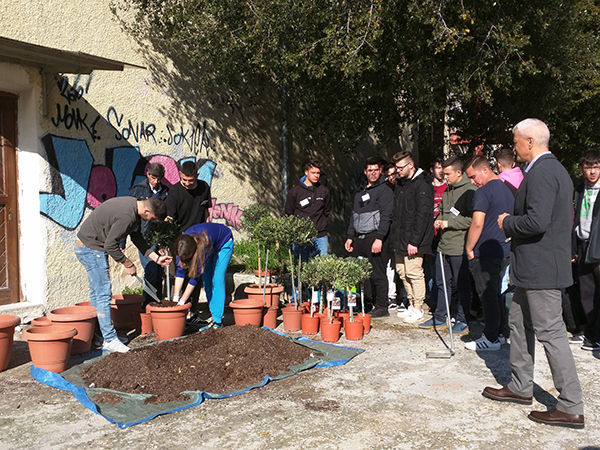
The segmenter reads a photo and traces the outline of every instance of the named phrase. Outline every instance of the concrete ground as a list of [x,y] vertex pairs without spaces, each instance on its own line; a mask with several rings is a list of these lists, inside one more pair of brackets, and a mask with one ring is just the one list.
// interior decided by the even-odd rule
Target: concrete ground
[[[600,408],[598,392],[600,385],[600,355],[573,347],[584,396],[586,427],[583,431],[544,426],[528,420],[527,415],[531,409],[543,410],[554,405],[556,394],[542,347],[538,344],[535,379],[536,384],[534,406],[495,402],[482,397],[481,392],[486,385],[499,386],[508,382],[510,374],[508,362],[509,345],[504,345],[501,351],[481,354],[464,349],[464,340],[472,339],[482,332],[480,324],[473,327],[471,336],[456,339],[456,354],[450,359],[426,359],[426,351],[445,348],[441,339],[449,340],[447,335],[405,324],[394,315],[388,318],[375,320],[372,331],[361,341],[347,341],[342,337],[338,343],[367,350],[342,367],[312,370],[230,399],[205,401],[202,405],[122,430],[79,404],[71,394],[36,382],[29,374],[30,361],[26,343],[17,335],[9,369],[0,374],[0,449],[66,449],[79,448],[136,450],[214,448],[237,449],[383,449],[600,449]],[[130,345],[135,346],[148,338],[136,337]]]

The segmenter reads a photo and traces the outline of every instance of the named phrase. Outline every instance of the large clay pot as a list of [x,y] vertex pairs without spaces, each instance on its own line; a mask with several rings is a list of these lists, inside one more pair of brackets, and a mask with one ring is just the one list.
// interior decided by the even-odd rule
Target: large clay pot
[[96,308],[91,306],[73,306],[69,307],[59,308],[52,311],[48,314],[48,318],[54,323],[72,326],[77,330],[77,334],[73,341],[71,352],[73,354],[80,354],[90,351],[92,340],[94,333],[96,314]]
[[73,338],[77,333],[76,329],[70,325],[52,324],[54,325],[43,327],[34,327],[28,330],[23,333],[23,338],[27,340],[31,357],[34,367],[41,368],[53,372],[59,373],[66,370],[69,356],[71,349]]
[[292,332],[301,330],[302,326],[302,317],[303,311],[300,309],[296,310],[293,306],[291,307],[287,307],[282,309],[284,329],[286,331]]
[[52,325],[52,322],[47,316],[43,316],[32,320],[31,323],[34,326],[39,327],[44,326],[48,326]]
[[158,341],[170,339],[183,336],[185,330],[187,313],[191,307],[191,303],[185,303],[187,304],[165,307],[148,305],[146,309],[151,312],[153,327]]
[[264,304],[262,300],[252,299],[239,299],[230,302],[229,306],[233,311],[235,324],[239,326],[249,325],[262,326]]
[[[276,284],[268,284],[266,285],[264,302],[266,307],[278,306],[279,302],[280,294],[283,292],[284,288],[283,286]],[[247,295],[249,299],[254,299],[258,300],[263,301],[263,292],[264,286],[259,288],[258,284],[251,284],[244,289],[244,291]]]
[[369,314],[364,314],[364,315],[361,313],[356,316],[356,317],[362,320],[364,329],[364,334],[368,334],[370,332],[371,324],[371,315]]
[[[269,268],[266,272],[267,277],[268,276],[270,276],[274,275],[275,271],[276,270],[270,269]],[[257,270],[253,270],[254,275],[258,277],[259,275],[259,270],[255,269]],[[260,273],[262,277],[265,277],[265,270],[261,270]]]
[[307,313],[302,315],[302,333],[306,335],[313,335],[318,333],[319,329],[320,318],[316,316],[311,317],[311,315]]
[[344,332],[345,330],[345,338],[349,340],[361,340],[364,334],[364,330],[363,321],[355,316],[351,322],[349,318],[345,323]]
[[268,328],[275,329],[277,326],[277,324],[278,308],[274,307],[270,307],[272,308],[265,308],[264,312],[263,321],[263,326]]
[[111,305],[111,318],[115,329],[128,331],[135,328],[135,322],[134,315],[141,313],[141,306],[144,300],[143,295],[127,294],[122,295],[116,295],[112,296]]
[[321,337],[324,342],[338,342],[340,335],[341,324],[339,320],[334,319],[332,324],[329,320],[321,321]]
[[139,330],[136,323],[136,329],[140,335],[144,335],[152,333],[153,329],[152,318],[151,313],[147,312],[140,312],[139,317],[140,317]]
[[5,370],[9,364],[12,352],[14,337],[14,333],[15,327],[21,323],[20,317],[13,315],[0,315],[0,371]]

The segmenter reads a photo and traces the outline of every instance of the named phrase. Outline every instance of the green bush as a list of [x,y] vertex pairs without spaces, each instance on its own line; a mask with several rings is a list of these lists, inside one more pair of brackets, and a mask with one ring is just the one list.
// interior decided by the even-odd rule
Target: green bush
[[[253,273],[253,271],[258,269],[258,260],[257,243],[249,240],[241,240],[235,242],[234,249],[230,265],[240,269],[243,267],[244,272]],[[278,270],[278,262],[274,251],[269,256],[269,269]],[[264,266],[266,253],[263,247],[262,260],[262,270],[264,270]]]
[[122,291],[122,295],[142,295],[143,293],[143,287],[141,286],[135,287],[137,288],[132,288],[128,286],[126,286]]

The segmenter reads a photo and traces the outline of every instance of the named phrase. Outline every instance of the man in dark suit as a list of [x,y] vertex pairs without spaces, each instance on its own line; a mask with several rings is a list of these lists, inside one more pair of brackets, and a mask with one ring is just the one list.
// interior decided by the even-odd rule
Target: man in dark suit
[[514,126],[514,147],[518,161],[526,163],[525,177],[518,190],[515,199],[514,215],[502,214],[498,218],[498,225],[511,240],[511,281],[516,287],[509,314],[509,323],[511,334],[510,362],[512,371],[511,382],[501,389],[486,387],[483,392],[484,396],[495,400],[526,404],[532,404],[534,366],[535,336],[544,347],[555,385],[559,395],[556,407],[548,411],[532,411],[528,416],[531,420],[550,425],[578,428],[584,428],[583,403],[581,389],[561,312],[561,289],[572,285],[571,264],[572,182],[566,170],[548,150],[550,134],[546,125],[538,119],[527,119]]

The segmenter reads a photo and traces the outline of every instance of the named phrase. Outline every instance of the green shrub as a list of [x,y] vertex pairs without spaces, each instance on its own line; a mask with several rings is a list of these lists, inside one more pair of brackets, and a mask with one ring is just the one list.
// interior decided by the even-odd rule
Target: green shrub
[[126,286],[122,291],[122,295],[142,295],[143,293],[143,287],[141,286],[135,287],[137,288],[132,288],[128,286]]
[[[240,269],[243,267],[244,272],[253,273],[253,271],[258,269],[258,260],[257,243],[249,240],[241,240],[235,242],[234,249],[230,265]],[[276,270],[278,269],[278,262],[276,257],[274,254],[270,254],[268,268]],[[262,263],[263,265],[262,270],[264,270],[265,259],[264,258],[265,254],[263,252]]]

